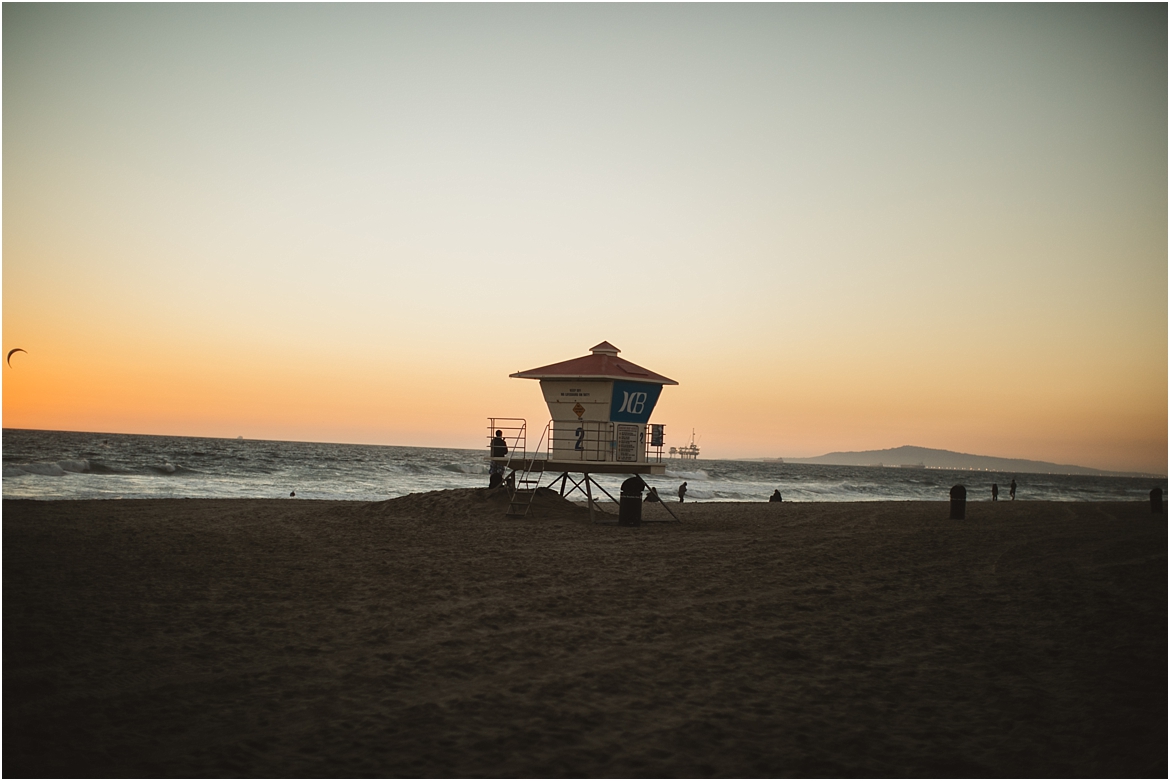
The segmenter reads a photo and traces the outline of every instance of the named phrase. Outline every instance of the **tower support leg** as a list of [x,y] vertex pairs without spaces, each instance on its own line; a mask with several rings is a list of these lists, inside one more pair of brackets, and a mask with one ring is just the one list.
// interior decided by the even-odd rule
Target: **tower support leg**
[[588,472],[584,473],[586,493],[591,523],[595,522],[594,509],[594,505],[590,486],[592,481]]

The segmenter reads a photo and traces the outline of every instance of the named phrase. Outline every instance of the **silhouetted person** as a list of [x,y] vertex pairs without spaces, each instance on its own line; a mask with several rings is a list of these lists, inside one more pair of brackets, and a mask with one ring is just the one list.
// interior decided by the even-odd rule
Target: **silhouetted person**
[[1009,487],[1009,492],[1011,500],[1015,500],[1017,486],[1016,482],[1013,477]]
[[508,451],[505,439],[503,439],[501,430],[497,430],[491,442],[491,457],[502,457],[507,455]]
[[[497,430],[490,444],[490,454],[493,459],[503,457],[507,455],[508,449],[501,430]],[[503,482],[503,477],[505,469],[503,464],[493,460],[490,465],[489,470],[489,488],[495,488]]]
[[769,502],[781,502],[783,501],[781,493],[777,488],[769,499]]
[[687,483],[683,482],[678,489],[679,502],[681,503],[685,501],[685,495],[687,491]]
[[997,483],[993,483],[991,488],[992,496],[992,501],[998,501],[998,493],[999,491]]
[[659,496],[656,488],[650,487],[645,499],[645,502],[649,503],[652,502],[662,502]]

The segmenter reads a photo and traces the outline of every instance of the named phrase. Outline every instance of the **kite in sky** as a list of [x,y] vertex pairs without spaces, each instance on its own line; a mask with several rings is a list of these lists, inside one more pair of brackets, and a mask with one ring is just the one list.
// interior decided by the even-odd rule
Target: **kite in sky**
[[7,353],[6,361],[11,368],[11,358],[14,353],[18,352],[22,352],[27,354],[27,351],[21,348],[14,348]]

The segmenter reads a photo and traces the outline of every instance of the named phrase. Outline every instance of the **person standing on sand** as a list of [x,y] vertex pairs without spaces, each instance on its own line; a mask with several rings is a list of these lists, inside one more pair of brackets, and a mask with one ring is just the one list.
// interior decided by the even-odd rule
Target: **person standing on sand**
[[[506,441],[503,439],[501,430],[497,430],[490,444],[490,454],[493,459],[506,456],[508,452]],[[489,468],[489,488],[494,488],[503,483],[504,465],[498,462],[492,461]]]
[[1009,492],[1011,500],[1015,500],[1017,486],[1016,482],[1013,477],[1011,481],[1009,488]]
[[685,499],[685,495],[687,491],[687,483],[683,482],[678,489],[679,502],[683,503]]
[[995,483],[993,483],[991,488],[992,496],[992,501],[998,501],[998,485]]

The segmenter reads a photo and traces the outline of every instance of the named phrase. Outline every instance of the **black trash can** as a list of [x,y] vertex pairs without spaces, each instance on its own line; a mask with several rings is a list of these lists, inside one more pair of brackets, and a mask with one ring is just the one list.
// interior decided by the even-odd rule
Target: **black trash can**
[[965,519],[965,510],[966,490],[964,486],[960,485],[955,485],[950,492],[950,519],[961,520]]
[[642,500],[640,495],[631,496],[623,493],[620,497],[619,512],[619,525],[624,526],[640,526],[641,518]]
[[642,491],[645,486],[644,482],[638,475],[628,479],[622,483],[619,504],[619,526],[640,526],[642,510]]
[[1151,490],[1150,494],[1151,512],[1154,514],[1163,514],[1162,491],[1159,487]]

